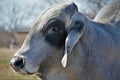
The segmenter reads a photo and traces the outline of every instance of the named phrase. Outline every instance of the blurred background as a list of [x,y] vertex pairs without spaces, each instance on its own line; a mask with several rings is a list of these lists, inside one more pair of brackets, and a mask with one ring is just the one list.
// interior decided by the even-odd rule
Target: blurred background
[[110,3],[117,1],[120,1],[120,0],[0,0],[0,80],[37,80],[37,79],[34,75],[32,76],[22,76],[17,74],[12,71],[10,66],[9,63],[10,60],[14,53],[19,49],[23,42],[31,27],[33,22],[42,11],[50,6],[55,4],[57,3],[70,2],[74,1],[77,5],[79,9],[79,11],[83,13],[85,15],[91,19],[95,19],[94,18],[100,9],[107,4]]

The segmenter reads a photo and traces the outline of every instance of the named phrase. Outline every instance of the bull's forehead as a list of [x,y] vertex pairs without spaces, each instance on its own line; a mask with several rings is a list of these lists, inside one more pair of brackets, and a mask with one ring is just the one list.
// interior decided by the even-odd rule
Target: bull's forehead
[[65,12],[65,8],[69,5],[67,4],[57,4],[53,6],[52,6],[41,13],[40,17],[39,15],[38,18],[35,20],[32,31],[30,32],[33,36],[33,33],[37,33],[36,32],[44,30],[43,28],[46,28],[44,26],[49,20],[53,19],[57,19],[62,21],[65,22],[66,15]]
[[[41,14],[36,20],[34,23],[32,30],[31,30],[29,35],[34,35],[32,34],[43,32],[41,31],[48,29],[44,26],[48,23],[48,21],[54,20],[63,21],[61,22],[65,23],[65,27],[67,27],[71,22],[71,17],[75,11],[79,11],[78,10],[77,6],[73,3],[67,3],[63,4],[57,4],[52,6],[44,11],[43,10],[43,14],[42,12]],[[48,25],[47,27],[49,27]]]
[[49,19],[50,19],[54,17],[61,17],[65,15],[64,13],[65,11],[65,7],[67,7],[67,4],[57,4],[55,5],[54,5],[44,11],[43,12],[41,15],[42,20],[46,19],[44,20]]

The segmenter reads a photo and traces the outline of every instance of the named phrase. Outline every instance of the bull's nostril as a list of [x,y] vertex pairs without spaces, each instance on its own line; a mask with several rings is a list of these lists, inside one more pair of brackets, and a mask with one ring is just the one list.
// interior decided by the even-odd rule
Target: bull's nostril
[[23,68],[24,66],[24,59],[22,58],[17,58],[15,62],[14,61],[14,66],[17,67]]

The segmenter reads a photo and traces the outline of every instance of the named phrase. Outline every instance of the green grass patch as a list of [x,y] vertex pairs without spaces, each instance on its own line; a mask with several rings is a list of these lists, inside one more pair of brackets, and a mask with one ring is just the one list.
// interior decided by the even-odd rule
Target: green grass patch
[[26,76],[20,75],[14,72],[10,66],[10,62],[9,64],[11,58],[12,58],[13,55],[15,51],[11,51],[8,49],[3,48],[1,49],[0,50],[0,80],[38,80],[35,75],[30,76]]

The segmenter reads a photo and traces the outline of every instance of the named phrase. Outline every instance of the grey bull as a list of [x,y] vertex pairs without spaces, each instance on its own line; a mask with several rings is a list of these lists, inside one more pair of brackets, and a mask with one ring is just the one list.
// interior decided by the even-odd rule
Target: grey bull
[[97,22],[90,20],[81,13],[78,10],[77,6],[73,3],[68,4],[64,3],[66,4],[60,4],[54,5],[49,8],[42,13],[35,21],[31,30],[27,36],[21,48],[16,52],[11,60],[11,65],[15,71],[21,74],[35,74],[41,78],[43,80],[120,80],[120,24],[119,20],[116,24],[102,23]]

